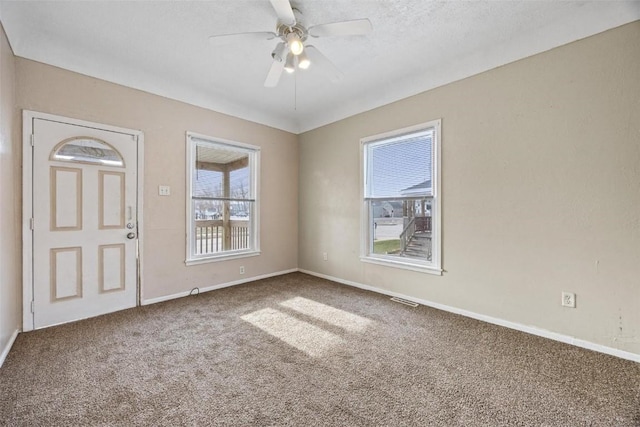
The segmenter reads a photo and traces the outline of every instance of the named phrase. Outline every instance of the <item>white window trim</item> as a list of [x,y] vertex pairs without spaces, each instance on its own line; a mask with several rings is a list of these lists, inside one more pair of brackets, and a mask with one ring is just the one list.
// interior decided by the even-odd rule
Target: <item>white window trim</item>
[[[437,275],[442,275],[442,216],[441,179],[441,151],[440,147],[442,142],[441,119],[437,119],[428,122],[362,138],[360,142],[360,175],[361,183],[360,187],[361,213],[361,229],[360,260],[363,262]],[[433,127],[435,134],[432,157],[433,161],[433,198],[435,202],[435,217],[433,225],[434,233],[432,244],[432,260],[428,265],[420,261],[369,253],[369,244],[371,237],[369,204],[365,199],[366,190],[365,173],[369,173],[366,162],[365,147],[374,141],[391,138],[405,134],[422,131]]]
[[[260,147],[249,144],[201,134],[193,132],[186,132],[186,238],[186,255],[185,262],[187,266],[257,256],[261,254],[260,245],[260,179]],[[191,139],[198,139],[220,144],[225,144],[234,147],[249,149],[253,151],[253,166],[251,170],[251,183],[253,187],[254,199],[254,205],[252,215],[251,228],[252,248],[247,250],[228,251],[215,254],[210,254],[194,257],[191,252],[194,242],[194,233],[193,220],[194,216],[192,200],[192,192],[193,188],[191,167],[195,162],[196,151]]]

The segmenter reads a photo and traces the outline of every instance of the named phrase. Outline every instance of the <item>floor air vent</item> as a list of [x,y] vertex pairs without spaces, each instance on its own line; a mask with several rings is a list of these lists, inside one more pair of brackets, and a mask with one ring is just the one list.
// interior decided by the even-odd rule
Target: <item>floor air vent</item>
[[392,301],[407,305],[412,307],[416,307],[420,304],[408,300],[396,297],[393,297],[389,299],[393,300]]

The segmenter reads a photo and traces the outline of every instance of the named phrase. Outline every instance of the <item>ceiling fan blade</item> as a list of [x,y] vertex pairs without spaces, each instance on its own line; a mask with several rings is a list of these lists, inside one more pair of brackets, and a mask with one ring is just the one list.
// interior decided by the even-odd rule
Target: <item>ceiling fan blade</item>
[[289,0],[270,0],[273,7],[278,17],[278,20],[283,24],[289,26],[293,26],[297,23]]
[[311,62],[312,66],[316,66],[326,73],[331,81],[335,83],[341,80],[345,75],[325,56],[317,49],[313,45],[309,45],[304,48]]
[[264,83],[264,87],[275,87],[277,86],[281,76],[284,69],[284,61],[274,60],[269,71]]
[[363,35],[370,33],[372,30],[372,25],[368,18],[362,19],[323,24],[313,26],[308,29],[308,33],[313,37],[336,36]]
[[216,46],[220,46],[229,44],[234,43],[241,43],[249,41],[260,40],[272,40],[278,36],[273,32],[245,32],[243,33],[226,34],[218,35],[213,35],[209,37],[209,41],[212,45]]

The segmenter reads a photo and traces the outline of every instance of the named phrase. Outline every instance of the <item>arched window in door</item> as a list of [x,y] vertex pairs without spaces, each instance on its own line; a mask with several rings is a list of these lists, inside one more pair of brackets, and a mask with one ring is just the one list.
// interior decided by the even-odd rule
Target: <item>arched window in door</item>
[[113,147],[109,144],[99,139],[91,137],[74,137],[65,140],[56,145],[51,153],[50,159],[55,161],[74,162],[116,167],[125,167],[124,160],[121,154]]

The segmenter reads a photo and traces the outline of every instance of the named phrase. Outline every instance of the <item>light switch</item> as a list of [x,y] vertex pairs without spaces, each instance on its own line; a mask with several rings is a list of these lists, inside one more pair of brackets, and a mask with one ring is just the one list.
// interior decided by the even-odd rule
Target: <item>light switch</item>
[[170,194],[170,186],[160,185],[159,188],[159,195],[162,196],[169,196]]

